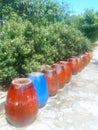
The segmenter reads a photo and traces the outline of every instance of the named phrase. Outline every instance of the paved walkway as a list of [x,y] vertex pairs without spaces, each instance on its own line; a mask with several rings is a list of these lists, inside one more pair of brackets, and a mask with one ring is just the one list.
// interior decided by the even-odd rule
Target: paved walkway
[[38,112],[37,118],[31,125],[24,128],[16,128],[7,123],[6,119],[5,118],[4,109],[2,110],[1,108],[0,113],[0,130],[98,130],[98,47],[96,47],[94,52],[94,56],[92,60],[88,66],[81,72],[76,75],[73,75],[71,80],[70,83],[66,84],[64,88],[60,90],[59,91],[56,96],[52,97],[49,98],[48,102],[44,108],[39,109],[39,114]]

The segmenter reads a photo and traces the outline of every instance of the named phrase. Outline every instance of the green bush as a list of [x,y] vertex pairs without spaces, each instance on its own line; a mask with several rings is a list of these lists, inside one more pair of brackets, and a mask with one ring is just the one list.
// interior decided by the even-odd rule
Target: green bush
[[53,36],[57,35],[57,39],[56,40],[58,41],[54,42],[54,43],[57,49],[58,55],[56,56],[60,59],[57,60],[65,59],[64,58],[66,59],[74,55],[78,55],[83,53],[87,51],[89,51],[93,49],[92,46],[91,42],[77,29],[72,27],[72,26],[65,25],[64,23],[60,23],[53,25],[53,28],[54,32],[52,33],[56,34]]
[[0,81],[5,82],[9,82],[11,79],[16,77],[17,75],[17,73],[14,67],[15,60],[12,56],[13,50],[9,50],[11,49],[11,46],[8,42],[7,40],[6,42],[0,43]]
[[82,33],[78,30],[62,23],[51,24],[51,25],[45,27],[43,26],[38,27],[37,25],[32,25],[32,23],[27,21],[23,23],[22,19],[17,22],[10,20],[3,25],[2,30],[0,34],[0,69],[1,67],[0,74],[0,80],[4,82],[9,81],[16,77],[26,76],[29,73],[33,71],[41,71],[41,66],[45,64],[51,65],[53,63],[62,60],[68,60],[66,59],[72,56],[81,54],[92,49],[91,43],[90,43],[88,39],[84,37]]

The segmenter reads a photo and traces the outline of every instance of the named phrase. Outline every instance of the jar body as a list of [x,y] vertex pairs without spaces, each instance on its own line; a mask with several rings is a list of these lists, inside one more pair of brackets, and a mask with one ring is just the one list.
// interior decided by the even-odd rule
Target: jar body
[[46,78],[48,86],[49,94],[51,96],[55,95],[57,93],[59,86],[59,84],[57,74],[55,69],[51,68],[46,68],[46,70],[45,68],[43,72]]
[[24,126],[29,124],[33,122],[33,121],[36,117],[38,110],[38,101],[37,97],[36,92],[32,83],[29,79],[25,78],[21,78],[19,79],[13,80],[10,86],[7,96],[5,104],[5,109],[6,117],[9,123],[13,124],[11,125],[20,126]]
[[63,65],[64,66],[65,74],[65,83],[67,83],[71,80],[72,74],[71,68],[68,62],[66,61],[60,61],[59,63]]
[[86,65],[88,65],[90,61],[91,57],[90,58],[90,53],[88,52],[85,53],[86,57]]
[[82,70],[85,66],[85,58],[83,57],[85,57],[83,53],[81,56],[80,54],[80,58],[82,63]]
[[72,74],[77,74],[77,73],[79,70],[79,66],[77,57],[72,57],[74,58],[69,58],[69,60],[68,60],[70,67],[71,65]]
[[32,80],[32,84],[33,83],[36,90],[37,95],[38,97],[38,101],[39,107],[43,107],[47,102],[49,95],[47,82],[45,77],[43,73],[39,72],[32,72],[32,73],[28,75],[28,78]]
[[84,65],[85,68],[88,63],[89,63],[89,59],[88,54],[84,53],[83,55],[82,53],[82,57],[81,55]]
[[93,57],[93,52],[89,51],[88,54],[89,52],[90,61]]
[[82,71],[83,67],[83,62],[80,56],[78,57],[77,58],[78,62],[78,66],[79,68],[78,67],[79,72]]
[[60,64],[56,63],[52,65],[52,69],[53,68],[56,70],[58,78],[59,84],[59,88],[62,88],[64,86],[65,82],[65,73],[64,66]]

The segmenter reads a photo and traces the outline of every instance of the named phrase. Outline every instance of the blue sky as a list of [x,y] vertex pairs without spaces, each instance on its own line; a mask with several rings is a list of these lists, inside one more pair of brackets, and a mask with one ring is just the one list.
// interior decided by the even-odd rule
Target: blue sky
[[56,1],[62,2],[63,1],[67,3],[68,3],[69,7],[74,11],[74,14],[79,14],[83,13],[86,9],[95,9],[93,10],[98,11],[98,0],[58,0]]

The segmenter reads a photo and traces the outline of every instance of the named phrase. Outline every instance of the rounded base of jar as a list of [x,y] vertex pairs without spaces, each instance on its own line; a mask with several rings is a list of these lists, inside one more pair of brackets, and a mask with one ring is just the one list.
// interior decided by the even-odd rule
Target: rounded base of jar
[[11,121],[9,118],[8,120],[6,116],[6,118],[7,122],[11,125],[17,127],[24,127],[29,125],[33,123],[36,119],[36,117],[33,118],[27,122],[28,121],[24,122],[25,121],[21,122],[17,122]]

